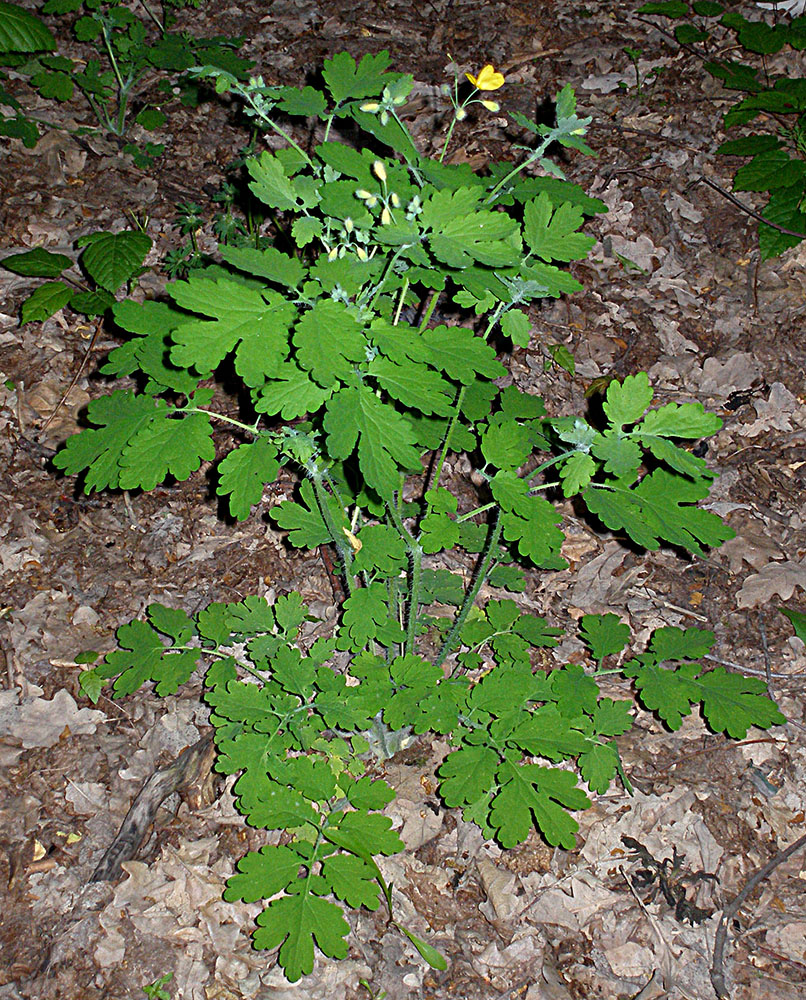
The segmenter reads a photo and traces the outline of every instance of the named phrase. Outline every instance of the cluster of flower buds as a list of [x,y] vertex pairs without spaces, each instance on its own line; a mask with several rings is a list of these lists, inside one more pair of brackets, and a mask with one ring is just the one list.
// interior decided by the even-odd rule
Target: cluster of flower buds
[[395,191],[389,192],[387,188],[387,174],[385,165],[380,159],[373,162],[372,171],[381,184],[381,193],[375,193],[363,188],[356,190],[356,197],[363,201],[367,208],[374,209],[379,203],[382,207],[380,219],[381,225],[388,225],[394,221],[393,210],[400,209],[401,201],[399,196]]
[[344,258],[347,253],[354,253],[362,261],[367,261],[370,256],[365,246],[368,239],[368,234],[362,230],[356,228],[352,218],[346,217],[338,234],[338,243],[332,246],[325,242],[328,259],[332,260]]

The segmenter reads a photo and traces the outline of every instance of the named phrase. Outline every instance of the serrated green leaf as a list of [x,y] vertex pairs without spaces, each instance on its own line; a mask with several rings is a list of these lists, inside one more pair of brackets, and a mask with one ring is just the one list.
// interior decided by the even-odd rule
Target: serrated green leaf
[[340,52],[325,61],[322,75],[334,101],[338,106],[348,100],[354,100],[379,95],[387,80],[386,71],[391,61],[389,54],[385,49],[375,54],[365,54],[358,65],[348,52]]
[[576,756],[583,751],[586,745],[586,738],[581,732],[570,727],[568,719],[561,715],[554,705],[544,705],[535,711],[509,733],[506,740],[509,744],[517,746],[533,756],[543,757],[554,762],[558,762]]
[[592,714],[596,707],[599,691],[598,686],[594,678],[586,674],[581,664],[570,664],[565,667],[553,670],[549,676],[553,693],[560,713],[567,718],[576,718],[582,713]]
[[454,386],[439,375],[425,366],[410,362],[405,365],[399,365],[385,357],[376,357],[367,368],[368,373],[376,378],[381,387],[392,397],[407,406],[426,414],[450,415],[452,407],[456,393]]
[[699,702],[701,689],[694,680],[701,667],[696,663],[684,664],[675,669],[659,667],[652,657],[641,656],[625,665],[624,673],[635,678],[635,686],[639,692],[642,703],[651,711],[656,712],[663,721],[674,731],[678,730],[682,723],[682,718],[690,713],[692,704]]
[[500,324],[502,333],[511,339],[515,346],[528,347],[530,336],[533,326],[527,315],[520,310],[510,310],[501,317]]
[[96,426],[69,437],[63,449],[52,459],[55,466],[71,476],[85,470],[85,492],[120,486],[121,460],[125,449],[131,440],[154,420],[158,403],[150,397],[134,395],[131,391],[117,390],[111,394],[91,401],[87,410],[88,421]]
[[324,422],[328,450],[333,458],[344,460],[351,455],[357,444],[359,464],[365,482],[383,498],[388,498],[399,487],[400,471],[418,469],[421,465],[420,453],[415,446],[416,439],[410,424],[391,406],[385,404],[367,387],[363,385],[357,388],[344,389],[333,395],[327,403]]
[[601,794],[607,791],[611,783],[618,773],[620,761],[617,749],[612,743],[603,744],[599,743],[589,744],[589,748],[579,756],[578,764],[581,775],[591,791]]
[[379,908],[381,890],[375,879],[374,869],[362,859],[354,855],[334,854],[323,862],[322,875],[336,897],[344,901],[352,908],[364,907],[372,911]]
[[529,427],[512,421],[501,421],[491,418],[481,436],[481,450],[486,461],[500,470],[515,470],[524,464],[532,453],[532,436]]
[[339,648],[358,651],[366,647],[371,639],[377,638],[385,644],[403,640],[404,634],[390,614],[386,589],[382,584],[376,582],[365,588],[356,590],[343,604],[342,625],[339,635]]
[[[178,481],[183,481],[199,468],[202,462],[214,459],[215,455],[210,417],[207,413],[193,413],[183,414],[179,411],[172,411],[163,400],[158,400],[151,420],[139,427],[122,448],[119,460],[119,486],[123,489],[141,488],[150,491],[170,474]],[[181,419],[172,418],[179,412]]]
[[650,550],[658,549],[662,540],[680,546],[699,555],[703,554],[702,545],[714,546],[734,536],[734,532],[716,515],[696,507],[694,503],[708,495],[708,487],[699,482],[692,482],[660,468],[647,476],[633,489],[624,488],[614,482],[608,489],[591,485],[583,494],[588,509],[599,517],[610,530],[625,530],[636,543]]
[[[334,542],[318,508],[312,485],[306,480],[300,486],[301,503],[290,501],[283,501],[270,511],[270,515],[280,527],[289,532],[288,540],[294,547],[314,549],[321,545]],[[332,516],[339,527],[349,527],[349,523],[341,506],[335,498],[329,497],[329,504]]]
[[235,267],[249,274],[265,278],[292,289],[297,289],[305,273],[304,265],[295,257],[285,254],[273,247],[267,247],[260,250],[254,248],[220,245],[218,249],[222,258]]
[[722,667],[717,667],[697,678],[702,690],[702,711],[710,726],[715,732],[724,732],[733,739],[744,739],[751,725],[764,729],[785,723],[786,719],[766,693],[766,686],[762,678],[746,677],[736,673],[729,673]]
[[273,949],[279,946],[278,961],[289,981],[295,982],[312,971],[314,956],[313,941],[327,957],[339,959],[346,957],[348,948],[345,939],[350,929],[338,905],[320,898],[309,891],[306,883],[294,887],[298,892],[272,901],[257,918],[258,927],[253,936],[254,946],[259,949]]
[[561,204],[555,211],[549,195],[543,192],[533,201],[527,203],[524,207],[524,239],[533,254],[546,262],[556,261],[569,261],[584,258],[595,240],[577,231],[583,223],[583,213],[579,207],[568,203]]
[[21,306],[21,323],[42,322],[49,318],[70,302],[74,295],[74,291],[61,282],[46,282],[35,290]]
[[596,464],[590,456],[580,451],[574,451],[561,466],[560,473],[564,496],[571,497],[586,487],[590,482],[596,471]]
[[630,701],[614,701],[608,698],[599,699],[593,714],[593,722],[596,733],[602,736],[615,736],[620,735],[628,731],[632,725],[631,711],[632,705]]
[[309,86],[303,88],[285,87],[278,88],[278,106],[284,113],[294,116],[312,117],[321,115],[325,111],[326,105],[325,99],[321,92]]
[[600,660],[607,656],[621,652],[627,644],[630,634],[629,625],[621,622],[618,615],[611,613],[606,614],[585,614],[580,620],[579,634],[591,650],[591,654],[595,659]]
[[260,201],[271,208],[279,210],[290,210],[299,207],[300,202],[292,182],[286,175],[282,162],[278,157],[264,149],[259,158],[251,158],[246,162],[247,169],[252,179],[248,186],[253,195]]
[[202,373],[212,372],[228,353],[235,350],[235,369],[248,386],[261,386],[266,378],[274,375],[287,355],[289,330],[297,313],[294,304],[278,293],[268,290],[262,293],[230,279],[211,280],[193,275],[185,282],[176,282],[170,289],[171,296],[179,306],[211,318],[187,322],[173,332],[174,346],[171,351],[171,360],[180,367],[192,367]]
[[243,520],[249,516],[252,506],[261,501],[265,485],[275,481],[280,468],[276,446],[266,438],[261,438],[251,443],[243,444],[229,453],[219,465],[219,480],[217,492],[221,497],[229,494],[229,507],[232,514],[237,520]]
[[441,779],[440,793],[447,806],[454,807],[474,803],[484,795],[494,783],[496,769],[499,762],[498,756],[492,749],[482,746],[464,746],[449,754],[439,768],[438,773]]
[[369,856],[377,854],[392,855],[404,849],[404,845],[395,831],[391,829],[392,819],[377,813],[368,813],[360,810],[345,812],[341,818],[337,828],[331,826],[323,830],[324,836],[333,843],[366,860]]
[[497,378],[505,373],[505,367],[496,359],[494,349],[481,338],[465,327],[459,326],[449,327],[441,325],[422,332],[420,340],[423,350],[422,359],[438,371],[443,372],[449,377],[466,385],[470,384],[480,377],[487,379]]
[[274,377],[256,391],[255,411],[262,413],[279,413],[286,422],[307,414],[317,412],[332,394],[332,388],[324,388],[311,379],[308,372],[303,370],[293,361],[285,361],[277,366]]
[[3,267],[19,275],[39,277],[58,277],[66,269],[72,266],[73,262],[68,256],[47,251],[40,246],[32,250],[4,257],[0,262]]
[[229,902],[240,900],[249,903],[262,899],[269,899],[295,881],[304,860],[290,846],[276,845],[267,845],[256,851],[251,851],[239,860],[237,865],[239,873],[232,876],[227,880],[227,886],[222,897]]
[[499,768],[497,774],[500,789],[491,801],[490,822],[496,833],[496,838],[503,847],[510,848],[527,839],[533,823],[551,845],[571,850],[575,845],[575,834],[579,826],[566,810],[586,808],[590,803],[584,792],[576,786],[575,776],[567,771],[530,764],[515,765],[506,761]]
[[608,387],[603,408],[612,426],[617,429],[629,424],[633,424],[642,417],[653,397],[654,393],[649,384],[648,376],[644,371],[626,378],[622,382],[612,381]]
[[668,660],[699,659],[708,654],[716,638],[712,631],[695,628],[682,629],[675,626],[668,626],[654,630],[650,644],[650,651],[659,663]]
[[110,233],[92,234],[93,238],[82,254],[81,263],[96,284],[111,293],[115,293],[122,284],[132,278],[141,266],[152,245],[151,239],[144,233],[137,231],[125,231],[114,234]]
[[172,638],[177,645],[184,645],[197,633],[192,620],[183,609],[170,608],[158,603],[151,603],[147,609],[147,614],[152,625],[159,631]]
[[108,677],[119,673],[114,685],[115,695],[119,697],[133,693],[144,683],[150,680],[157,682],[156,690],[159,695],[173,694],[191,675],[201,654],[201,650],[187,650],[171,651],[166,648],[159,633],[140,619],[118,628],[116,635],[119,648],[106,655],[104,670]]
[[361,326],[343,304],[329,299],[321,299],[297,322],[293,335],[293,341],[297,354],[297,361],[319,385],[329,389],[336,380],[348,381],[355,365],[366,360],[366,342]]
[[388,526],[379,524],[363,527],[357,536],[362,548],[354,554],[352,571],[356,573],[360,572],[379,573],[386,577],[395,576],[405,569],[407,564],[407,555],[405,543],[398,533]]

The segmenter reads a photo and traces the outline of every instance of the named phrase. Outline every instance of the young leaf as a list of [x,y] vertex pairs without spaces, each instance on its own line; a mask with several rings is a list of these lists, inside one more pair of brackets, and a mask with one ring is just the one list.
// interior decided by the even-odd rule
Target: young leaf
[[653,397],[654,393],[649,384],[648,377],[645,372],[641,372],[636,375],[628,376],[620,383],[616,381],[611,382],[608,388],[603,408],[613,428],[619,429],[625,425],[634,423],[641,418]]

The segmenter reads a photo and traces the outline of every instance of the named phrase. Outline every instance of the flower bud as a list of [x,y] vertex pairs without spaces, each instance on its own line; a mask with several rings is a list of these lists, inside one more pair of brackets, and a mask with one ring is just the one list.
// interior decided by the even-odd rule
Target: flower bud
[[479,102],[489,111],[494,112],[498,112],[500,109],[500,105],[496,101],[484,99]]
[[354,229],[354,225],[353,221],[350,217],[346,217],[344,221],[344,229],[347,234],[351,233]]
[[463,121],[466,117],[467,113],[464,107],[460,107],[456,109],[455,117],[457,121]]
[[381,216],[381,224],[386,225],[390,224],[392,220],[391,212],[389,211],[388,207],[384,207]]
[[399,197],[397,193],[393,192],[390,197],[391,205],[396,208],[400,207],[401,202]]
[[383,162],[377,159],[373,164],[372,170],[375,175],[381,182],[385,182],[387,178],[386,168]]
[[355,193],[356,197],[367,202],[375,196],[372,193],[365,189],[358,189]]
[[357,258],[363,262],[368,261],[368,254],[366,250],[360,246],[356,246],[355,250]]
[[364,112],[371,113],[376,113],[380,106],[378,102],[366,102],[360,106],[360,110]]
[[338,248],[334,247],[328,251],[327,257],[330,262],[336,259],[338,255]]

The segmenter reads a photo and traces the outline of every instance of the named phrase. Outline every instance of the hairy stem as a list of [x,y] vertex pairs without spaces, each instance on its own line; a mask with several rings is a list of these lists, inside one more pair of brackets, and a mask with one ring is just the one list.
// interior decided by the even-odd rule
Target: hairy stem
[[419,613],[421,592],[422,560],[423,550],[417,539],[407,530],[394,503],[387,503],[387,509],[397,531],[405,541],[411,564],[407,620],[406,625],[407,636],[406,641],[406,654],[415,652],[416,630],[416,624]]
[[342,560],[343,574],[346,592],[349,598],[353,591],[353,575],[351,571],[353,558],[352,549],[333,519],[328,502],[328,496],[323,486],[323,477],[321,471],[314,469],[308,469],[309,475],[314,491],[320,513],[329,531],[334,544]]
[[479,592],[489,572],[495,556],[503,525],[500,516],[500,508],[494,516],[494,521],[490,528],[480,562],[475,573],[473,581],[466,594],[462,605],[450,631],[433,662],[437,666],[441,666],[448,655],[457,647],[459,634],[475,602]]

